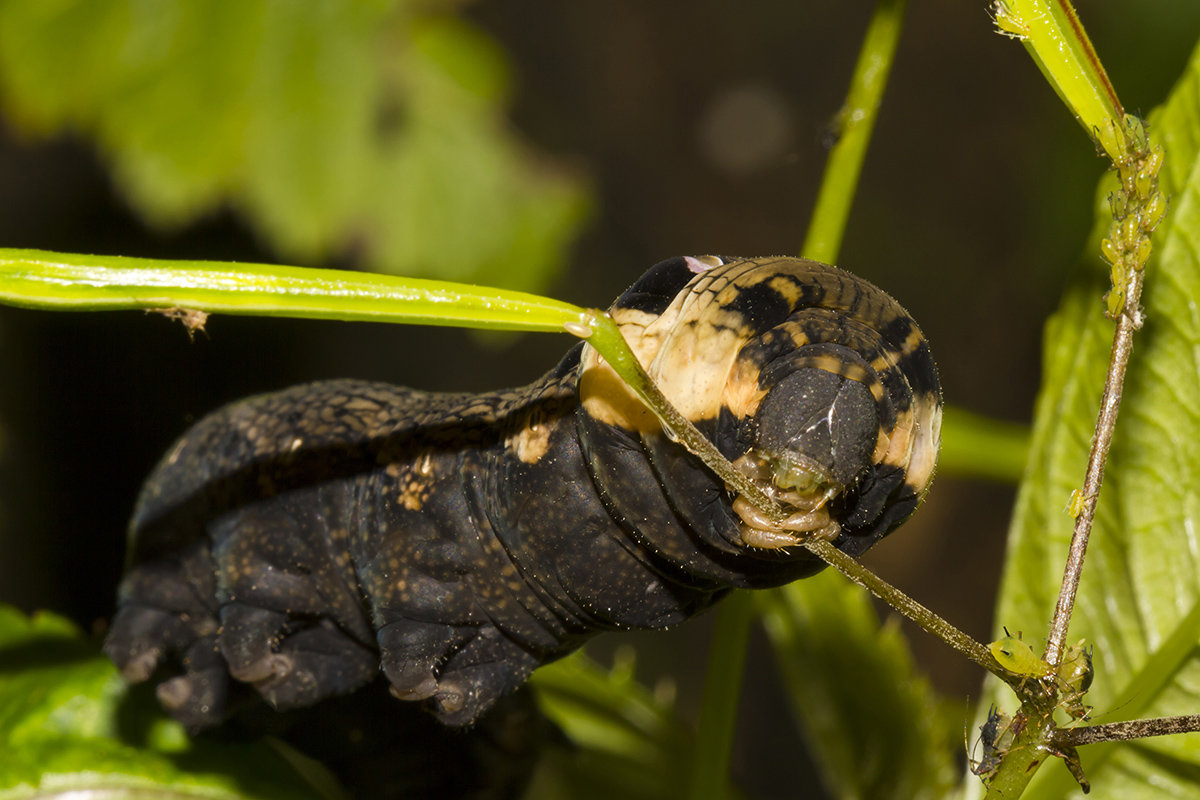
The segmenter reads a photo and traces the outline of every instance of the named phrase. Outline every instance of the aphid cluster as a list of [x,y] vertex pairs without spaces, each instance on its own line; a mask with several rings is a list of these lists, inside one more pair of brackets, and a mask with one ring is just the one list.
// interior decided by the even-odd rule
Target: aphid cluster
[[[1082,640],[1066,650],[1057,670],[1036,655],[1030,645],[1021,640],[1020,635],[1014,636],[1006,632],[1006,636],[989,644],[989,650],[1002,667],[1034,684],[1047,700],[1046,719],[1060,709],[1074,722],[1088,720],[1092,707],[1084,703],[1084,698],[1094,679],[1093,649]],[[1025,706],[1012,717],[992,705],[980,731],[978,742],[982,750],[979,760],[975,760],[973,748],[969,759],[971,771],[987,783],[991,781],[1005,756],[1019,745],[1021,736],[1031,721]],[[1073,746],[1042,746],[1047,754],[1061,759],[1086,794],[1091,786],[1083,772],[1078,753]]]

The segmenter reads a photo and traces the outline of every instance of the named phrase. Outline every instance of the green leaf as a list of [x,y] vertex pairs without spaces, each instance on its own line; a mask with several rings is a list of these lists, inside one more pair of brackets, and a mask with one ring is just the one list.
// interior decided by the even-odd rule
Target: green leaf
[[[43,612],[29,618],[12,608],[0,605],[0,799],[89,796],[122,797],[128,792],[140,798],[176,798],[316,800],[341,796],[328,790],[319,791],[299,776],[293,764],[301,757],[265,743],[232,746],[190,739],[179,725],[163,717],[150,693],[130,694],[112,664],[65,619]],[[311,762],[304,767],[320,774],[323,784],[332,780]]]
[[360,272],[255,264],[202,261],[171,261],[113,256],[95,256],[0,248],[0,303],[32,308],[84,311],[123,309],[181,310],[294,317],[560,332],[566,323],[581,323],[586,311],[570,304],[526,293],[439,281],[366,274]]
[[[1147,322],[1137,336],[1070,635],[1094,643],[1096,679],[1089,696],[1097,722],[1194,712],[1200,673],[1195,647],[1200,634],[1200,309],[1200,48],[1166,103],[1150,116],[1150,130],[1166,149],[1161,188],[1171,196],[1172,211],[1155,236],[1156,252],[1147,269],[1144,302]],[[1045,379],[1037,407],[1030,467],[1018,499],[996,624],[1025,632],[1025,640],[1035,644],[1052,614],[1073,524],[1065,510],[1072,491],[1081,484],[1114,328],[1102,312],[1107,269],[1091,254],[1088,263],[1048,325],[1045,340]],[[1200,738],[1193,735],[1149,740],[1137,744],[1093,746],[1081,750],[1084,769],[1103,797],[1200,797]],[[1040,770],[1025,797],[1056,798],[1079,792],[1060,765]],[[1104,199],[1111,184],[1101,185],[1096,231],[1087,253],[1098,254],[1099,237],[1111,221]],[[986,696],[1012,707],[1014,701],[992,684]]]
[[831,569],[817,576],[773,591],[757,593],[767,631],[773,643],[794,714],[823,772],[823,778],[830,795],[841,798],[944,798],[955,782],[954,749],[960,735],[960,715],[919,676],[895,617],[881,625],[867,594]]
[[384,271],[539,288],[545,284],[587,211],[587,195],[578,177],[534,154],[516,138],[502,116],[510,82],[506,58],[490,39],[441,5],[401,0],[307,0],[177,0],[167,3],[139,3],[132,0],[0,0],[0,96],[4,113],[31,135],[83,132],[95,141],[133,207],[149,221],[167,227],[181,226],[228,203],[245,214],[285,260],[311,261],[339,254]]

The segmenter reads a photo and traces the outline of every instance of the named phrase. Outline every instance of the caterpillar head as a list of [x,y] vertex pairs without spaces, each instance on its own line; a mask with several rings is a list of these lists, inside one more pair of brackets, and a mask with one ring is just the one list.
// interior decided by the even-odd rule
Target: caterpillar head
[[795,544],[805,535],[823,535],[852,556],[860,554],[907,518],[925,493],[933,473],[940,433],[940,388],[928,348],[914,322],[894,300],[873,285],[837,268],[793,257],[738,261],[706,257],[678,259],[658,265],[614,304],[612,312],[648,372],[676,407],[714,441],[723,454],[789,513],[782,523],[772,522],[743,497],[733,497],[698,461],[662,435],[654,418],[616,388],[593,353],[585,352],[580,389],[588,416],[639,434],[669,503],[706,546],[768,562],[810,560]]
[[[836,539],[842,528],[834,518],[834,502],[866,475],[872,466],[880,428],[876,398],[872,394],[856,353],[846,348],[809,345],[814,349],[828,349],[828,368],[789,365],[779,380],[759,378],[766,388],[750,427],[751,447],[733,463],[789,514],[782,522],[772,521],[745,499],[739,496],[732,507],[742,520],[742,539],[749,545],[771,548],[795,543],[795,534],[810,533]],[[847,377],[844,372],[852,372],[856,377]]]

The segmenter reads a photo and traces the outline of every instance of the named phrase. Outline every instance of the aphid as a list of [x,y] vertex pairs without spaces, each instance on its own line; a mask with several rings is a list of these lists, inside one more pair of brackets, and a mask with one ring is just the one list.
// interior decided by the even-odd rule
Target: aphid
[[837,268],[795,258],[675,258],[655,266],[616,301],[610,311],[643,364],[669,398],[725,455],[791,512],[783,526],[773,526],[668,436],[594,351],[579,343],[542,379],[524,388],[486,394],[431,394],[384,384],[347,380],[305,385],[235,403],[203,419],[172,448],[146,483],[132,519],[129,563],[106,650],[132,682],[162,676],[157,695],[174,715],[194,729],[215,723],[226,713],[230,692],[249,685],[275,708],[298,707],[354,690],[382,674],[400,699],[428,701],[443,723],[469,724],[498,698],[518,688],[536,667],[571,652],[599,631],[667,627],[705,610],[734,587],[771,587],[814,574],[823,566],[797,544],[806,535],[821,535],[857,557],[911,515],[929,486],[939,445],[940,387],[927,344],[909,314],[881,290]]
[[981,758],[977,761],[973,757],[974,747],[968,757],[969,767],[972,773],[978,776],[985,784],[989,782],[999,767],[1002,759],[1009,751],[1025,724],[1025,718],[1019,714],[1014,718],[999,710],[997,706],[991,705],[985,723],[979,727],[980,735],[977,742],[981,747]]
[[1090,645],[1085,646],[1084,639],[1067,649],[1058,670],[1056,683],[1060,694],[1059,706],[1075,720],[1088,719],[1092,707],[1084,703],[1083,699],[1090,687],[1094,678],[1093,649]]
[[1029,33],[1028,24],[1010,4],[1004,0],[997,0],[991,6],[991,14],[998,31],[1001,35],[1020,40],[1027,38]]
[[1058,706],[1074,719],[1087,719],[1092,708],[1082,701],[1092,682],[1094,675],[1092,648],[1082,640],[1066,650],[1057,670],[1053,671],[1050,665],[1035,654],[1031,646],[1022,641],[1019,636],[1008,635],[989,644],[989,650],[1000,665],[1014,674],[1033,679],[1043,680],[1054,674],[1054,689],[1058,694]]
[[1006,636],[989,644],[988,649],[999,664],[1014,674],[1032,678],[1044,678],[1050,675],[1052,669],[1049,664],[1036,655],[1030,645],[1021,640],[1020,635],[1013,636],[1005,629]]

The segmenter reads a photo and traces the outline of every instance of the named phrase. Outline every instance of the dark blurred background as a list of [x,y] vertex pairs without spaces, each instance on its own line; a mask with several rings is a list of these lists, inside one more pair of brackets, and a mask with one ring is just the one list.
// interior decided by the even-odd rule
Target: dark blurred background
[[[824,1],[765,3],[513,0],[467,5],[464,12],[499,40],[516,66],[515,126],[538,147],[572,163],[592,178],[596,210],[550,294],[577,303],[604,306],[653,262],[679,254],[784,255],[799,249],[825,162],[831,121],[843,97],[872,4]],[[162,317],[132,312],[71,315],[0,308],[0,602],[63,612],[88,628],[101,627],[111,611],[123,553],[124,526],[140,482],[166,447],[191,421],[229,400],[307,380],[354,376],[438,390],[485,390],[528,382],[552,365],[571,342],[563,335],[484,337],[449,329],[216,317],[195,341]],[[984,2],[913,0],[839,262],[896,295],[921,323],[938,359],[947,402],[1001,419],[1027,422],[1038,382],[1041,327],[1078,259],[1091,224],[1093,189],[1104,165],[1017,42],[995,35]],[[279,261],[238,218],[224,212],[170,235],[145,227],[120,199],[99,157],[79,138],[27,141],[0,119],[0,241],[4,246],[173,258]],[[987,638],[1014,488],[941,475],[917,517],[868,556],[871,567],[975,636]],[[1128,2],[1081,2],[1078,9],[1129,110],[1147,112],[1164,97],[1200,31],[1200,9],[1182,0]],[[738,741],[738,778],[753,796],[773,796],[796,781],[798,741],[776,692],[766,645],[756,638],[742,714],[759,722]],[[685,714],[702,678],[707,621],[665,634],[608,638],[635,642],[647,681],[668,673],[677,681]],[[977,691],[980,673],[919,632],[912,646],[940,689],[963,698]]]

